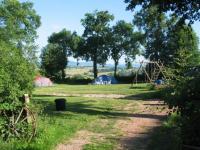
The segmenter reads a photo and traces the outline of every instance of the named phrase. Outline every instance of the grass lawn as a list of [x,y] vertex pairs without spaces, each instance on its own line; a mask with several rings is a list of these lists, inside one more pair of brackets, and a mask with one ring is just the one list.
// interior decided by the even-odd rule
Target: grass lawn
[[124,84],[106,85],[72,85],[60,84],[58,85],[56,84],[52,87],[48,87],[36,88],[34,92],[36,94],[49,94],[54,93],[73,94],[115,94],[130,95],[144,93],[149,92],[149,89],[148,89],[146,84],[141,84],[135,85],[132,87],[131,88],[131,84]]
[[[124,85],[60,85],[56,85],[52,87],[42,88],[36,88],[34,92],[31,104],[32,110],[36,113],[37,119],[37,136],[31,143],[27,143],[19,141],[15,141],[8,143],[4,143],[0,141],[1,149],[2,150],[16,149],[21,150],[49,150],[54,149],[58,144],[69,140],[73,138],[78,131],[85,130],[104,137],[99,139],[101,140],[93,138],[93,142],[84,146],[84,150],[109,150],[114,149],[118,146],[117,139],[121,134],[121,130],[118,130],[114,127],[117,120],[122,119],[127,119],[126,117],[131,113],[136,112],[138,104],[142,102],[142,100],[118,99],[95,98],[77,97],[67,97],[67,110],[63,112],[56,112],[55,107],[54,100],[59,97],[51,96],[46,96],[43,94],[51,94],[52,92],[59,93],[69,93],[86,94],[91,93],[100,94],[113,94],[134,95],[143,94],[149,92],[148,87],[144,84],[138,85],[131,89],[129,85],[122,84]],[[128,104],[132,108],[127,110],[125,108]]]

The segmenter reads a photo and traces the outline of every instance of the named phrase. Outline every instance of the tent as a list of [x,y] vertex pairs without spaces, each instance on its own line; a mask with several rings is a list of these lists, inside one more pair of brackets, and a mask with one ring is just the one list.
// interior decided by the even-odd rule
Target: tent
[[43,87],[52,86],[53,85],[52,81],[48,78],[47,77],[37,76],[34,81],[34,85],[37,87]]
[[116,84],[117,82],[117,80],[113,77],[106,75],[102,75],[98,77],[94,80],[94,84]]

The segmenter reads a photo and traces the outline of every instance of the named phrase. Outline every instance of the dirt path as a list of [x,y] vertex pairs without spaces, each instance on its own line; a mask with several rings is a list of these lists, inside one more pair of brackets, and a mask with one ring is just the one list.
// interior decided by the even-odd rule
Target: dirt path
[[116,99],[125,98],[126,96],[127,95],[113,94],[70,94],[56,93],[48,93],[44,95],[49,96],[49,95],[52,96],[59,96],[74,97],[87,97],[92,98],[90,97],[95,98],[112,98]]
[[119,120],[116,125],[116,128],[122,129],[123,135],[120,139],[120,145],[118,149],[121,150],[145,150],[150,140],[150,136],[156,127],[160,126],[162,122],[162,120],[166,117],[167,111],[167,110],[162,102],[158,100],[150,100],[140,104],[139,109],[140,111],[136,113],[129,117],[129,120],[125,121],[123,120]]
[[56,147],[56,150],[82,150],[84,145],[89,144],[92,138],[96,138],[99,139],[103,136],[100,134],[95,133],[85,130],[81,130],[83,131],[79,131],[75,136],[75,137],[66,143],[60,144]]
[[[150,138],[149,138],[151,134],[155,128],[161,125],[163,119],[166,117],[167,111],[162,101],[153,99],[154,100],[150,100],[138,102],[138,107],[136,112],[132,113],[130,113],[127,117],[122,120],[118,120],[114,127],[117,130],[121,130],[122,134],[122,135],[119,139],[119,144],[118,149],[121,150],[145,150],[147,145],[149,142]],[[82,150],[84,145],[88,144],[92,142],[91,140],[94,138],[98,139],[105,138],[104,135],[99,134],[87,131],[80,131],[75,135],[76,136],[66,143],[60,144],[56,147],[56,150]],[[124,107],[122,111],[130,112],[133,107],[130,102],[126,107]]]

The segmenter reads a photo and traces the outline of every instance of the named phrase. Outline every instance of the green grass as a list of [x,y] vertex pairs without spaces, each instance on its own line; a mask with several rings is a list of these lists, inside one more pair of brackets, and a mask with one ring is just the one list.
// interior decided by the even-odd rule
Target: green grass
[[[130,88],[130,85],[103,85],[99,86],[93,85],[55,85],[54,87],[40,88],[35,89],[31,104],[31,108],[35,113],[37,117],[37,136],[31,143],[27,143],[22,141],[15,141],[7,143],[0,141],[0,150],[49,150],[53,149],[60,143],[65,142],[74,137],[77,131],[84,130],[99,134],[103,134],[104,138],[101,140],[93,140],[91,144],[84,145],[84,150],[108,150],[115,149],[117,145],[117,141],[115,138],[120,136],[121,132],[117,130],[113,127],[118,119],[125,119],[131,113],[137,110],[137,104],[142,101],[132,100],[128,99],[115,99],[95,98],[73,97],[67,97],[67,110],[62,112],[55,111],[55,107],[54,100],[59,97],[51,96],[46,96],[43,94],[51,94],[52,92],[59,93],[71,93],[84,94],[88,93],[103,94],[119,94],[130,95],[139,94],[143,95],[149,91],[146,85],[142,84],[143,85],[138,85],[133,88]],[[122,109],[129,104],[133,105],[133,109],[128,111]]]
[[143,93],[149,92],[149,91],[146,86],[148,85],[144,84],[141,84],[135,85],[132,87],[131,88],[131,84],[125,84],[107,85],[74,85],[58,84],[60,85],[55,84],[54,86],[50,87],[46,87],[36,88],[34,92],[36,94],[49,94],[54,93],[73,94],[120,94],[127,95]]

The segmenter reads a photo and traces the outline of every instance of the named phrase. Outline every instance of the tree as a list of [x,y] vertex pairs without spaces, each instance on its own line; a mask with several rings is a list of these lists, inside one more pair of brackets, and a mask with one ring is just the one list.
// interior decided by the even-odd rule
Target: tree
[[145,41],[144,43],[145,51],[144,55],[145,57],[151,59],[149,60],[153,60],[157,61],[160,60],[165,64],[166,64],[170,61],[170,57],[169,57],[171,52],[167,51],[167,43],[166,43],[169,26],[171,27],[172,20],[168,19],[167,18],[164,13],[159,13],[157,8],[156,6],[145,9],[144,9],[135,14],[133,22],[133,24],[137,26],[141,32],[144,32],[144,37]]
[[[157,6],[159,12],[170,12],[172,15],[180,17],[183,20],[190,20],[191,24],[192,23],[197,20],[200,20],[200,9],[199,0],[178,0],[174,1],[160,0],[154,1],[156,0],[124,0],[126,4],[127,3],[128,3],[127,10],[134,10],[136,7],[137,6],[141,6],[141,9],[145,9],[150,7],[153,6]],[[137,7],[138,8],[140,7]]]
[[180,50],[186,50],[195,57],[191,57],[192,61],[191,62],[197,63],[198,57],[198,39],[196,35],[190,26],[185,23],[179,18],[175,17],[169,18],[168,19],[164,13],[159,13],[158,8],[155,6],[140,11],[140,12],[136,13],[133,23],[143,32],[144,32],[145,38],[145,45],[144,43],[145,50],[145,54],[144,52],[145,57],[156,61],[161,60],[164,65],[166,66],[173,67],[175,63],[177,57]]
[[87,13],[85,14],[85,18],[81,20],[82,24],[83,25],[85,29],[83,35],[82,49],[83,53],[82,51],[83,57],[84,59],[93,61],[93,66],[94,78],[96,78],[98,73],[97,68],[97,64],[104,64],[108,58],[109,54],[109,49],[108,45],[109,37],[109,22],[113,20],[114,18],[114,16],[108,13],[110,12],[107,11],[95,11],[92,13]]
[[62,72],[65,68],[67,63],[66,58],[67,57],[63,57],[63,53],[62,48],[60,45],[56,44],[51,44],[51,43],[42,49],[41,58],[41,62],[42,66],[41,67],[44,71],[46,76],[47,76],[54,79],[63,79],[63,72]]
[[[5,111],[9,112],[8,117],[4,116],[1,116],[0,123],[0,129],[1,137],[5,139],[5,133],[11,133],[6,126],[10,119],[10,114],[14,114],[17,110],[21,110],[22,104],[18,99],[26,93],[31,94],[33,87],[33,80],[35,72],[34,71],[35,69],[33,63],[33,57],[35,57],[35,49],[34,41],[36,37],[36,30],[40,25],[40,17],[38,16],[33,8],[33,4],[29,2],[25,2],[21,3],[16,0],[4,0],[0,2],[0,112]],[[14,135],[8,134],[12,137]]]
[[189,67],[195,66],[200,64],[200,54],[198,46],[199,40],[196,34],[192,28],[192,27],[185,24],[180,24],[182,25],[177,25],[169,31],[167,44],[167,48],[171,53],[172,61],[170,62],[170,66],[172,66],[177,69],[181,67],[178,65],[177,67],[177,63],[179,60],[180,58],[181,63],[185,62],[186,64],[186,66],[180,68],[184,68],[186,69]]
[[[68,57],[72,55],[72,49],[73,43],[72,38],[72,34],[71,32],[66,30],[67,29],[63,29],[63,30],[57,33],[53,33],[48,39],[48,42],[52,44],[56,44],[59,45],[59,50],[57,46],[55,48],[57,49],[54,51],[59,51],[59,59],[60,57],[62,61],[62,62],[57,59],[54,59],[58,61],[60,62],[54,62],[61,65],[59,68],[60,70],[61,68],[62,76],[63,81],[65,77],[65,69],[67,65],[68,59]],[[54,48],[50,46],[49,48],[51,49]],[[62,56],[64,58],[61,58]]]
[[33,8],[33,4],[29,2],[25,2],[21,3],[17,0],[4,0],[0,2],[0,39],[9,43],[16,45],[16,47],[20,48],[23,55],[25,58],[26,56],[29,61],[33,61],[36,57],[35,56],[35,48],[34,41],[37,35],[36,33],[36,29],[40,26],[40,16],[37,15],[35,10]]
[[25,2],[21,3],[16,0],[2,0],[0,6],[0,50],[1,58],[0,63],[1,73],[2,73],[0,77],[2,81],[0,84],[1,89],[0,92],[0,99],[8,100],[12,102],[23,95],[25,91],[30,93],[32,88],[32,84],[34,73],[34,68],[32,63],[30,54],[34,54],[35,50],[34,43],[36,36],[36,30],[40,25],[40,17],[38,16],[33,8],[33,4],[29,2]]
[[133,25],[130,23],[126,23],[125,21],[121,20],[122,21],[118,21],[115,26],[112,27],[111,37],[110,46],[111,56],[114,61],[115,68],[114,71],[114,76],[116,76],[117,68],[119,61],[119,60],[124,54],[131,55],[131,56],[133,59],[138,52],[139,52],[138,47],[139,49],[138,41],[134,40],[136,41],[132,40],[135,38],[136,40],[136,33],[133,32]]
[[72,43],[73,43],[71,48],[73,53],[73,57],[77,59],[77,66],[78,68],[80,58],[84,55],[83,50],[82,52],[81,47],[83,42],[83,38],[80,36],[76,34],[78,33],[74,32],[73,31],[72,38]]

